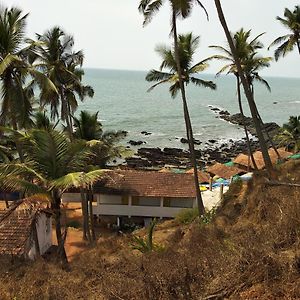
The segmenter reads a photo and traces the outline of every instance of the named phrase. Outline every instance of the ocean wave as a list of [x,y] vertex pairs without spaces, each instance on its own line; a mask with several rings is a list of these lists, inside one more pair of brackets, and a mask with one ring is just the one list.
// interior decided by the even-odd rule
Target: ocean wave
[[300,104],[300,101],[298,100],[293,101],[287,102],[290,104]]

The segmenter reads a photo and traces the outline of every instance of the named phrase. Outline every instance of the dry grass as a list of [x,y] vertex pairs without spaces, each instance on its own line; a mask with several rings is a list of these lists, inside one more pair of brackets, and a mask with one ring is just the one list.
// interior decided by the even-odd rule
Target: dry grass
[[[155,238],[166,245],[166,250],[162,253],[138,254],[130,249],[130,236],[116,236],[100,239],[96,247],[81,254],[71,264],[71,272],[64,272],[55,265],[40,261],[30,265],[16,265],[4,264],[0,272],[0,299],[78,299],[215,299],[300,299],[300,187],[268,186],[262,172],[255,175],[254,180],[246,185],[236,184],[231,187],[226,199],[213,222],[208,225],[202,225],[196,222],[188,226],[180,226],[173,222],[158,225]],[[300,162],[288,162],[277,171],[277,177],[283,182],[300,182]]]

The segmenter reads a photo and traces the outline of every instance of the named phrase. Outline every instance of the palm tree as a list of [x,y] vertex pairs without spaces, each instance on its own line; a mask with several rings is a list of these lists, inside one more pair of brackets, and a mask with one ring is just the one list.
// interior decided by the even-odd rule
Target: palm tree
[[98,112],[94,113],[90,113],[86,111],[81,111],[79,118],[74,118],[74,125],[75,129],[74,136],[75,138],[85,140],[90,149],[95,155],[91,159],[90,164],[103,168],[107,167],[107,163],[118,157],[119,158],[128,156],[131,152],[127,150],[124,146],[117,144],[126,136],[127,132],[125,131],[103,131],[102,125],[98,120]]
[[53,130],[39,130],[35,129],[26,134],[19,133],[23,143],[26,154],[24,163],[12,163],[0,165],[0,182],[2,187],[9,190],[22,191],[25,196],[40,193],[49,195],[51,202],[51,207],[54,213],[56,230],[56,235],[58,243],[59,254],[63,262],[67,264],[67,260],[64,248],[64,237],[61,226],[61,198],[64,191],[72,187],[79,188],[85,188],[103,176],[103,170],[96,170],[86,173],[82,171],[86,167],[86,163],[92,154],[82,143],[71,143],[64,133]]
[[[229,63],[221,68],[217,74],[218,77],[222,72],[227,72],[227,74],[234,74],[236,78],[237,94],[238,103],[240,112],[243,120],[245,134],[248,147],[249,155],[253,164],[254,168],[257,169],[257,166],[255,161],[253,155],[251,148],[250,141],[247,128],[245,124],[245,117],[242,105],[241,97],[240,84],[240,78],[235,63],[234,58],[230,50],[225,48],[221,46],[214,46],[209,46],[218,50],[224,54],[222,55],[215,55],[210,57],[209,59],[214,59],[223,60]],[[242,67],[244,68],[245,60],[249,57],[249,53],[251,53],[255,50],[262,47],[259,41],[258,42],[259,35],[249,42],[247,41],[250,37],[251,30],[245,32],[242,27],[239,31],[234,34],[233,39],[234,44],[239,57],[240,58]]]
[[278,16],[276,18],[282,25],[288,29],[291,33],[279,37],[274,40],[269,47],[269,48],[276,45],[280,46],[275,50],[274,54],[276,62],[280,56],[284,57],[287,53],[292,51],[296,45],[300,55],[300,6],[298,5],[294,7],[294,11],[291,11],[287,8],[285,8],[284,15],[285,19]]
[[[198,0],[190,0],[184,1],[168,0],[171,7],[171,21],[172,19],[171,31],[173,35],[174,47],[175,60],[176,64],[179,84],[183,104],[184,118],[185,121],[187,138],[189,146],[191,163],[193,167],[194,173],[194,178],[196,195],[199,215],[205,215],[205,210],[200,191],[198,176],[197,163],[195,154],[193,132],[188,108],[187,101],[180,62],[179,50],[178,47],[177,24],[177,17],[186,18],[190,15],[194,3],[200,5],[205,12],[208,18],[207,12],[203,4]],[[148,24],[156,13],[157,13],[163,4],[164,1],[160,0],[141,0],[139,7],[139,11],[144,15],[144,25]]]
[[300,116],[290,116],[289,121],[288,123],[283,124],[283,126],[280,131],[280,132],[276,137],[280,144],[285,146],[288,148],[292,148],[295,153],[297,153],[300,149]]
[[26,21],[28,14],[23,15],[21,10],[17,8],[0,8],[0,63],[1,97],[2,99],[0,121],[2,125],[11,125],[15,130],[21,128],[26,128],[32,124],[31,118],[32,108],[32,104],[35,84],[37,83],[41,86],[44,86],[45,90],[55,93],[56,89],[46,77],[29,64],[28,59],[28,48],[24,48],[25,37]]
[[241,80],[251,113],[253,121],[255,127],[259,142],[261,150],[268,173],[271,175],[273,169],[271,160],[269,155],[267,146],[262,130],[260,121],[257,115],[257,110],[251,89],[248,81],[243,70],[238,54],[231,35],[226,22],[222,8],[220,0],[214,0],[220,22],[222,26],[228,42],[239,76]]
[[[178,45],[180,57],[180,62],[182,73],[182,77],[183,81],[187,86],[190,82],[198,86],[207,87],[212,89],[216,89],[216,85],[212,81],[208,81],[194,77],[199,73],[207,69],[208,65],[204,60],[194,65],[192,63],[193,56],[196,50],[199,43],[199,36],[194,37],[191,32],[187,34],[178,36]],[[174,46],[173,49],[164,46],[160,46],[156,48],[156,52],[160,55],[163,60],[160,67],[160,70],[150,70],[146,76],[146,80],[150,82],[158,82],[149,88],[148,91],[150,91],[157,86],[163,83],[170,83],[171,85],[169,89],[172,97],[175,98],[177,94],[180,89],[179,82],[179,77],[177,72],[177,68],[175,59]],[[169,72],[162,72],[165,68],[169,69]]]
[[31,42],[34,53],[33,60],[38,62],[39,68],[49,77],[56,87],[59,93],[55,96],[42,92],[41,97],[41,102],[42,106],[46,105],[50,105],[52,119],[58,118],[59,114],[58,109],[61,108],[60,115],[61,120],[65,121],[67,125],[67,129],[70,137],[72,140],[73,128],[72,115],[73,115],[78,106],[76,96],[78,96],[81,101],[87,96],[92,97],[94,93],[92,87],[82,84],[82,76],[85,74],[81,68],[83,62],[84,56],[82,51],[73,52],[74,38],[71,36],[66,35],[64,31],[58,27],[54,27],[42,35],[37,35],[38,42],[32,41]]

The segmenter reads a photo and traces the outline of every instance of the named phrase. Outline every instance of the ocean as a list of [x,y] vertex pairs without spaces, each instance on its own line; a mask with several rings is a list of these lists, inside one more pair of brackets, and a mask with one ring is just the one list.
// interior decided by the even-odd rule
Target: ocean
[[[110,70],[98,69],[85,69],[84,83],[90,85],[94,88],[95,94],[93,98],[80,103],[77,113],[81,110],[92,112],[99,111],[99,118],[105,130],[127,130],[128,135],[122,144],[127,144],[129,140],[144,141],[143,147],[171,147],[184,148],[188,147],[180,142],[180,138],[186,136],[181,97],[172,99],[168,91],[168,84],[160,85],[150,92],[146,91],[152,84],[145,81],[146,72],[140,71]],[[235,125],[230,124],[218,118],[209,106],[213,106],[226,110],[233,114],[238,112],[235,80],[233,76],[225,75],[217,78],[213,75],[203,74],[200,78],[214,81],[217,85],[216,91],[200,87],[196,87],[191,84],[187,85],[187,96],[190,114],[195,138],[202,142],[200,149],[210,139],[216,139],[220,144],[231,139],[235,140],[244,137],[243,129]],[[275,122],[280,125],[288,121],[289,115],[300,115],[300,78],[285,78],[271,77],[266,79],[269,83],[273,91],[269,92],[261,83],[255,83],[255,99],[259,110],[264,122]],[[244,98],[245,115],[250,115]],[[145,136],[140,132],[146,131],[152,134]]]

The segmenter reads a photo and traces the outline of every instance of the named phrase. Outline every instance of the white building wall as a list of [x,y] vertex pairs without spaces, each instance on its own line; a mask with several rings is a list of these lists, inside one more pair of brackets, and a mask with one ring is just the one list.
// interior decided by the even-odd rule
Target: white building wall
[[48,216],[44,213],[40,213],[36,224],[37,231],[37,235],[39,243],[40,254],[43,255],[52,245],[52,218]]

